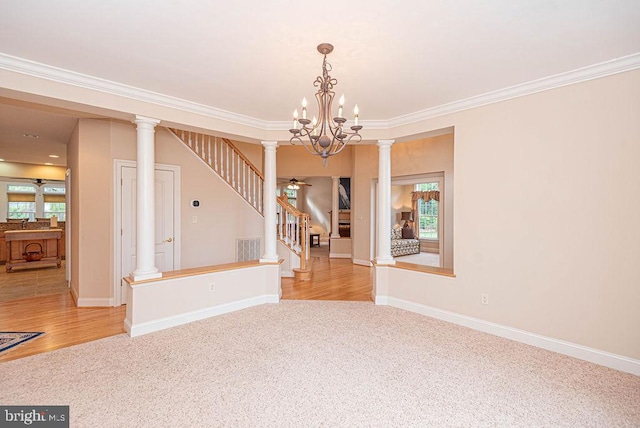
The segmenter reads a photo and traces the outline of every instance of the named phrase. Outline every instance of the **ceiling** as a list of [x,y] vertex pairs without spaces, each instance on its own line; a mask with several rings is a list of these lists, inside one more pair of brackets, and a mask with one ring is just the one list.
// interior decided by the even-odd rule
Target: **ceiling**
[[[358,103],[361,122],[390,120],[544,78],[634,54],[640,53],[640,0],[451,0],[407,0],[400,2],[377,0],[326,1],[319,3],[280,0],[190,1],[113,0],[106,2],[7,0],[0,2],[0,53],[176,98],[261,121],[287,121],[304,96],[311,101],[315,92],[313,82],[321,70],[322,57],[315,49],[320,42],[331,42],[336,48],[328,58],[333,67],[332,76],[337,79],[336,94],[346,94],[346,112]],[[41,155],[64,146],[75,123],[73,117],[22,107],[0,101],[0,158],[11,158],[20,147]],[[22,134],[39,133],[39,141],[27,141]]]

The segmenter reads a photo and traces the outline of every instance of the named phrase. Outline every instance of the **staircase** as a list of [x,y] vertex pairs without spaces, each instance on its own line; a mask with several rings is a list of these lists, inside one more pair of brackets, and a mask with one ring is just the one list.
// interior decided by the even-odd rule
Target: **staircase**
[[[194,132],[168,128],[171,133],[184,144],[203,161],[253,208],[263,216],[263,192],[264,176],[237,148],[229,139]],[[286,197],[277,197],[277,210],[278,214],[277,237],[283,244],[300,257],[300,269],[294,269],[296,279],[310,279],[310,272],[308,268],[309,250],[309,215],[301,212],[289,204]]]
[[229,139],[199,133],[168,128],[176,137],[186,145],[259,213],[263,216],[263,190],[264,176],[235,146]]
[[299,280],[309,280],[311,276],[311,271],[308,265],[310,252],[309,243],[309,214],[301,212],[288,202],[288,196],[284,194],[277,198],[277,221],[278,239],[294,252],[300,256],[300,268],[293,269],[295,278]]

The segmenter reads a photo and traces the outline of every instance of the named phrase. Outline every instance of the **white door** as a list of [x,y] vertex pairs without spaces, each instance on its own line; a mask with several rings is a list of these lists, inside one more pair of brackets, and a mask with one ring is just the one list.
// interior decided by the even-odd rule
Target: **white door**
[[[156,168],[155,174],[155,265],[161,272],[174,270],[174,248],[175,244],[174,233],[174,171]],[[121,273],[123,277],[129,276],[136,266],[136,167],[123,166],[121,172],[121,186],[122,232]],[[121,302],[126,304],[126,287],[121,285]]]

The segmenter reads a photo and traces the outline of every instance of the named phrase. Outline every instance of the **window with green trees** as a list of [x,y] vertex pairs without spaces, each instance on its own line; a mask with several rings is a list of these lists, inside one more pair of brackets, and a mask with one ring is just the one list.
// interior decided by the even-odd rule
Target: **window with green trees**
[[[420,198],[417,202],[418,230],[418,235],[420,239],[437,240],[439,239],[438,233],[439,227],[439,202],[435,200],[424,201]],[[415,191],[424,191],[435,190],[439,192],[438,181],[415,184]]]

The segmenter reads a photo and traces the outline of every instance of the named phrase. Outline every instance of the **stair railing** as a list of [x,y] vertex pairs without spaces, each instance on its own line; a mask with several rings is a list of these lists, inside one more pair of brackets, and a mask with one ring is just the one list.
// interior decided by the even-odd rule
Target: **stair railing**
[[169,128],[172,133],[186,145],[207,164],[231,187],[262,215],[263,213],[263,190],[264,176],[236,147],[231,141],[225,138],[217,137],[195,132],[180,130]]
[[309,214],[301,212],[288,202],[287,194],[284,194],[277,198],[277,218],[278,222],[277,227],[277,235],[279,240],[300,256],[300,270],[306,271],[310,253],[309,244],[309,223],[310,218]]

